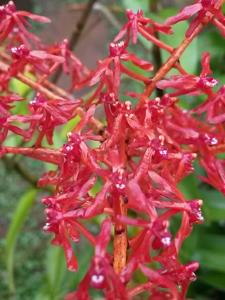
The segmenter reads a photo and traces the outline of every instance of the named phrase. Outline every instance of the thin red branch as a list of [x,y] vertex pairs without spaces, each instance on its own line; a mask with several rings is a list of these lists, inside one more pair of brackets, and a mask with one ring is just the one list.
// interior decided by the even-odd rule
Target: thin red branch
[[7,147],[7,146],[3,148],[5,154],[18,154],[26,156],[42,161],[55,164],[60,164],[62,160],[62,154],[60,151],[47,148],[29,148],[23,147],[25,148],[15,147]]

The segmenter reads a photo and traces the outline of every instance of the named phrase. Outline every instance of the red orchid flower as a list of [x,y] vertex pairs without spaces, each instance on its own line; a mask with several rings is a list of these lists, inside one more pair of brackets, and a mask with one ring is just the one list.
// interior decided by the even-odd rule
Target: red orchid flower
[[144,17],[143,11],[142,10],[138,10],[135,14],[132,10],[128,9],[127,11],[127,15],[128,21],[122,28],[115,38],[114,37],[114,42],[117,42],[124,38],[125,34],[127,37],[127,42],[129,42],[130,38],[131,35],[132,37],[132,43],[135,44],[137,43],[138,34],[139,30],[139,26],[147,32],[153,34],[156,32],[162,32],[168,34],[172,33],[170,26],[160,24],[157,22],[152,20],[152,19]]
[[212,73],[209,63],[210,59],[210,54],[206,52],[204,54],[203,52],[201,63],[202,67],[202,71],[200,75],[201,76],[189,75],[175,75],[171,76],[171,79],[168,79],[162,80],[157,83],[157,88],[162,89],[172,88],[177,90],[177,92],[173,93],[172,96],[186,95],[198,95],[204,93],[206,93],[210,95],[212,94],[211,89],[218,84],[217,80],[213,78],[208,76]]
[[149,79],[141,75],[138,75],[132,71],[131,71],[120,62],[125,61],[125,62],[129,61],[133,63],[133,64],[146,71],[153,71],[153,65],[145,60],[140,59],[134,54],[126,51],[126,44],[122,41],[118,43],[111,43],[109,49],[110,54],[107,58],[102,61],[98,61],[100,62],[96,71],[90,73],[90,75],[82,82],[74,86],[78,88],[85,84],[91,86],[92,86],[104,79],[104,77],[111,77],[112,85],[112,92],[117,96],[120,84],[121,72],[137,80],[144,81],[145,83],[149,82]]
[[13,1],[9,1],[7,5],[0,6],[0,22],[1,20],[0,29],[0,42],[4,41],[7,37],[13,30],[14,26],[17,26],[18,30],[18,34],[20,39],[22,43],[29,47],[30,43],[29,40],[34,41],[32,42],[38,43],[40,42],[39,38],[35,35],[31,33],[27,30],[25,26],[27,22],[25,18],[26,17],[34,21],[36,21],[42,23],[49,23],[50,21],[48,18],[23,11],[17,11],[16,8],[15,4]]
[[206,18],[211,15],[215,16],[212,20],[212,21],[219,29],[222,33],[224,36],[225,34],[225,19],[223,15],[220,10],[220,1],[216,0],[198,0],[197,3],[193,4],[194,5],[187,6],[183,9],[175,16],[171,17],[166,20],[165,25],[172,25],[185,20],[189,19],[196,14],[198,15],[192,20],[190,25],[186,33],[186,35],[188,38],[201,23],[204,23],[205,18]]

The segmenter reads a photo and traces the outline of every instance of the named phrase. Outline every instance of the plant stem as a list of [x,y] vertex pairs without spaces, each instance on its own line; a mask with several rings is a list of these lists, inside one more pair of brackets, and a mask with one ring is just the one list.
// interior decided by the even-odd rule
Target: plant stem
[[[60,96],[53,92],[43,86],[43,84],[40,84],[25,76],[24,74],[18,73],[15,77],[21,81],[22,82],[26,84],[33,89],[41,93],[51,99],[59,99],[60,97]],[[9,65],[4,62],[0,61],[0,70],[7,73],[9,68]]]
[[[127,255],[127,233],[126,226],[117,221],[115,223],[115,228],[114,233],[115,231],[114,240],[114,253],[113,251],[114,259],[113,265],[115,273],[119,274],[125,266],[126,265]],[[115,212],[118,214],[122,215],[126,215],[127,214],[127,210],[126,205],[122,197],[120,197],[115,205]]]
[[[139,25],[138,27],[138,31],[148,40],[152,42],[155,46],[168,52],[172,55],[174,53],[175,49],[172,47],[168,45],[159,39],[155,36],[152,35],[145,30],[143,26]],[[175,61],[174,68],[175,68],[182,74],[187,74],[187,72],[183,69],[178,61],[176,63]]]
[[[153,44],[152,50],[152,54],[155,67],[155,70],[158,71],[163,63],[162,60],[161,51],[160,47],[157,47],[157,45]],[[153,11],[151,12],[157,13],[158,11],[158,5],[157,1],[153,0],[150,0],[149,7],[150,12]],[[163,90],[161,90],[157,88],[156,90],[156,94],[158,97],[162,97],[163,95]],[[155,34],[155,35],[157,39],[159,39],[159,35],[157,31]]]
[[[74,99],[74,97],[63,89],[50,82],[46,79],[42,82],[34,81],[30,78],[24,75],[25,74],[18,73],[15,77],[32,88],[39,92],[40,92],[46,96],[51,99],[58,99],[61,97],[63,97],[67,99]],[[5,61],[0,61],[0,70],[4,72],[8,71],[10,66],[9,65],[12,61],[11,57],[7,54],[4,52],[0,52],[0,57]]]
[[18,154],[26,156],[42,161],[58,165],[59,164],[61,163],[63,158],[63,154],[58,150],[56,150],[45,148],[32,148],[22,147],[24,148],[16,147],[11,147],[5,146],[4,148],[3,146],[4,152],[4,154]]
[[197,35],[202,30],[203,26],[202,24],[199,24],[190,36],[185,38],[177,49],[174,50],[174,52],[168,59],[165,63],[158,71],[154,77],[152,78],[151,83],[147,86],[145,91],[144,94],[145,97],[149,97],[152,93],[154,90],[156,86],[156,83],[164,77],[171,69],[178,60],[188,46]]

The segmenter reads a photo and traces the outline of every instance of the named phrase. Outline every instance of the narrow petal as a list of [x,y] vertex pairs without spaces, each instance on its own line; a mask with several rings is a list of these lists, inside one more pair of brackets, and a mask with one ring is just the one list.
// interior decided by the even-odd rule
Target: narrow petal
[[188,19],[198,12],[202,9],[202,4],[200,3],[195,3],[197,4],[192,4],[194,5],[187,6],[183,9],[175,16],[173,16],[167,19],[165,23],[167,25],[172,25],[177,23],[181,21],[187,20]]
[[23,11],[19,11],[15,13],[19,16],[27,17],[34,21],[36,21],[42,23],[51,23],[51,20],[49,18],[42,16],[30,13],[31,12]]

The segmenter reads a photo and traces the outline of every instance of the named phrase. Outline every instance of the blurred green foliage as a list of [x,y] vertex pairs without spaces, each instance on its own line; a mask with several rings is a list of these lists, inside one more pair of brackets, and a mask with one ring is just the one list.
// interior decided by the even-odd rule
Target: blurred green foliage
[[[81,244],[75,246],[80,268],[78,274],[71,273],[66,269],[63,251],[59,248],[50,245],[50,237],[45,235],[41,229],[44,223],[43,208],[39,200],[47,192],[43,190],[37,191],[35,187],[31,186],[15,169],[13,164],[1,160],[0,165],[0,209],[1,213],[0,226],[0,299],[19,300],[61,300],[68,291],[74,290],[86,271],[93,251],[82,238]],[[198,260],[201,265],[198,275],[198,280],[192,284],[189,293],[190,298],[198,300],[225,299],[225,200],[222,194],[200,181],[198,177],[202,172],[201,168],[196,163],[197,174],[191,175],[183,181],[180,187],[187,199],[200,198],[204,200],[204,209],[205,223],[195,227],[190,237],[185,241],[181,254],[182,261]],[[200,72],[200,58],[203,51],[209,50],[212,58],[212,69],[217,79],[223,84],[225,77],[225,43],[215,28],[209,26],[192,44],[186,51],[180,63],[191,73]],[[125,0],[121,2],[117,0],[112,4],[135,10],[142,8],[146,15],[160,22],[177,11],[176,7],[160,9],[159,13],[149,12],[149,0]],[[164,41],[174,47],[180,42],[188,25],[187,21],[174,26],[175,38],[160,36]],[[19,162],[31,169],[33,175],[37,176],[52,167],[48,164],[43,164],[23,158],[19,158]],[[67,134],[79,120],[75,118],[64,127],[57,131],[54,138],[56,147],[62,146]],[[32,97],[32,93],[29,88],[17,80],[13,80],[11,84],[13,89],[21,95]],[[142,41],[137,49],[140,56],[147,56],[151,60],[153,59],[149,46]],[[196,105],[196,101],[189,97],[182,100],[181,104],[186,108]],[[22,114],[26,112],[26,107],[19,105],[15,108],[16,112]],[[137,92],[143,90],[142,86],[137,85],[131,88]],[[92,231],[95,231],[101,219],[97,219]],[[117,19],[124,21],[122,13],[118,12]],[[167,54],[162,52],[162,60],[166,60]],[[14,145],[18,143],[18,139],[9,142]],[[123,88],[126,89],[126,85],[131,83],[125,81]],[[141,275],[137,274],[138,281],[142,280]],[[112,1],[102,1],[107,5]],[[97,186],[94,193],[101,187]],[[117,32],[112,30],[112,36]],[[176,227],[176,222],[171,225]],[[72,4],[76,1],[68,1]]]

